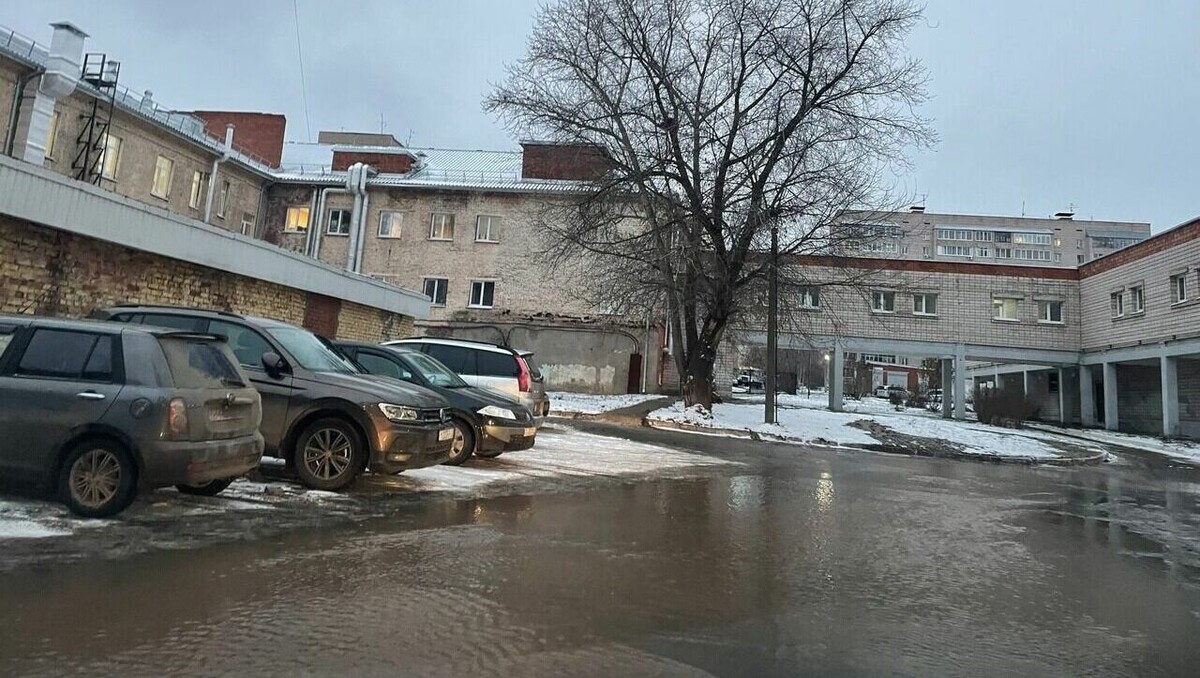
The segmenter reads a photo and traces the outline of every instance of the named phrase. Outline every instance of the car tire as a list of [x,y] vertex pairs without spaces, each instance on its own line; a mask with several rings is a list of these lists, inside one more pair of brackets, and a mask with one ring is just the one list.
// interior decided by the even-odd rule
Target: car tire
[[504,451],[476,451],[474,456],[491,459],[496,458],[502,455]]
[[77,443],[67,452],[58,474],[57,489],[60,500],[75,514],[87,518],[103,518],[118,514],[133,502],[137,494],[137,469],[129,452],[117,442],[105,439],[92,439]]
[[341,490],[352,484],[364,466],[364,445],[357,430],[345,420],[330,417],[317,420],[308,425],[297,439],[293,454],[295,471],[302,484],[310,489],[325,490]]
[[236,478],[227,478],[225,479],[219,479],[197,484],[177,484],[175,487],[180,493],[197,496],[215,496],[227,488]]
[[449,420],[454,428],[454,440],[450,458],[442,464],[456,466],[461,465],[469,459],[475,451],[476,438],[473,426],[464,420],[456,417]]

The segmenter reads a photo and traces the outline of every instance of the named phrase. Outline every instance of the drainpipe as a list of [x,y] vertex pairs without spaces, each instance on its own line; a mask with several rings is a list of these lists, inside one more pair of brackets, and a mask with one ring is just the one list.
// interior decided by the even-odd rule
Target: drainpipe
[[358,234],[355,253],[354,266],[354,272],[358,273],[362,273],[362,260],[366,236],[366,231],[369,220],[369,207],[370,197],[367,188],[367,181],[372,168],[368,165],[364,165],[361,176],[360,189],[362,197],[362,204],[361,213],[358,223]]
[[310,256],[315,259],[319,259],[322,236],[322,220],[328,195],[332,193],[345,193],[349,192],[347,188],[335,187],[328,187],[321,190],[318,202],[316,215],[312,217],[313,221],[314,231],[312,250]]
[[351,166],[347,179],[347,189],[353,194],[354,198],[346,257],[345,270],[352,273],[357,265],[355,261],[359,236],[357,225],[361,217],[363,193],[363,177],[366,165],[360,162]]
[[44,69],[39,67],[18,78],[15,87],[13,100],[10,112],[8,128],[6,132],[4,148],[4,155],[12,157],[14,150],[16,135],[19,124],[19,112],[24,99],[25,90],[30,81],[44,73]]
[[81,70],[83,47],[87,34],[70,23],[61,22],[50,25],[54,28],[45,69],[34,97],[28,121],[28,130],[21,160],[40,166],[44,164],[50,121],[54,113],[56,101],[69,95],[75,90]]
[[220,154],[214,159],[209,176],[209,183],[205,206],[204,217],[204,223],[210,223],[213,201],[217,184],[219,165],[230,158],[232,150],[232,144],[234,132],[234,125],[230,122],[226,127],[225,141]]
[[311,256],[315,234],[313,226],[318,203],[318,197],[320,193],[320,189],[314,185],[310,200],[309,207],[309,217],[306,226],[305,231],[306,239],[305,237],[304,255]]

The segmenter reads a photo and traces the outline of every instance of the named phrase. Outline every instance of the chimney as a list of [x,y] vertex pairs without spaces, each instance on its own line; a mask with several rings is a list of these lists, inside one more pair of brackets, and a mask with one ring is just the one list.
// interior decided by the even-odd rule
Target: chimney
[[233,123],[227,123],[225,129],[225,139],[224,144],[225,152],[228,154],[232,149],[235,126]]
[[50,24],[54,28],[45,69],[32,102],[24,151],[21,156],[24,161],[39,165],[44,164],[50,122],[57,100],[73,92],[77,84],[81,69],[84,42],[88,35],[72,24],[65,22]]
[[140,103],[140,109],[143,110],[154,111],[153,91],[149,90],[145,90]]

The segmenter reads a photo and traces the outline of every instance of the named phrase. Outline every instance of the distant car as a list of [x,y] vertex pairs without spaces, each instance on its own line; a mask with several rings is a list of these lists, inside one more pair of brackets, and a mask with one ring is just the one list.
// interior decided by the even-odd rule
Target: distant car
[[908,391],[905,387],[897,385],[883,386],[882,385],[876,388],[875,393],[876,396],[881,398],[890,399],[893,394],[898,394],[902,398],[907,399],[908,395]]
[[531,411],[515,399],[496,391],[471,386],[458,375],[429,355],[404,345],[383,346],[365,343],[340,341],[335,343],[338,349],[354,360],[368,373],[391,377],[431,389],[446,398],[451,408],[450,423],[455,426],[455,437],[448,465],[461,465],[474,454],[486,458],[498,457],[503,453],[528,449],[534,445],[537,428]]
[[549,398],[545,392],[542,376],[529,366],[533,353],[485,342],[435,337],[420,337],[383,342],[388,346],[406,346],[430,355],[459,375],[470,385],[505,392],[516,399],[534,414],[537,425],[541,425],[549,411]]
[[23,480],[52,489],[72,512],[85,517],[107,517],[120,512],[133,502],[139,490],[174,485],[183,493],[215,496],[234,480],[259,465],[265,443],[259,429],[262,413],[261,400],[223,339],[212,334],[86,321],[72,321],[26,316],[0,316],[0,465],[6,478]]
[[429,390],[390,379],[369,376],[324,345],[318,337],[305,329],[279,321],[211,310],[156,306],[120,306],[93,312],[94,316],[138,324],[163,326],[227,336],[233,353],[262,397],[263,417],[261,429],[268,455],[285,459],[306,487],[324,490],[340,490],[350,485],[363,470],[388,474],[440,464],[448,459],[455,431],[448,422],[447,400]]

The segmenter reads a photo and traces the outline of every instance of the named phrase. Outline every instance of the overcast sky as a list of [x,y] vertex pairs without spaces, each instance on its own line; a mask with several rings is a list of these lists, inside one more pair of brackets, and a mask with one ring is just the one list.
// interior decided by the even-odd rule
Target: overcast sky
[[[1081,218],[1150,221],[1156,231],[1200,215],[1200,6],[1196,0],[1004,0],[928,0],[925,24],[912,35],[911,50],[929,68],[932,100],[925,108],[942,140],[935,148],[912,156],[913,170],[897,180],[900,190],[926,195],[929,211],[1044,216],[1074,204]],[[326,0],[297,0],[312,137],[319,129],[380,130],[380,115],[386,131],[414,145],[460,148],[515,149],[515,143],[498,122],[481,111],[481,97],[503,74],[503,65],[521,56],[538,0],[360,0],[347,6]],[[91,35],[86,51],[103,51],[122,62],[121,83],[138,91],[151,88],[162,105],[179,108],[279,111],[288,117],[288,140],[308,139],[292,0],[210,0],[201,4],[157,0],[0,0],[0,23],[48,45],[51,21],[69,20]]]

